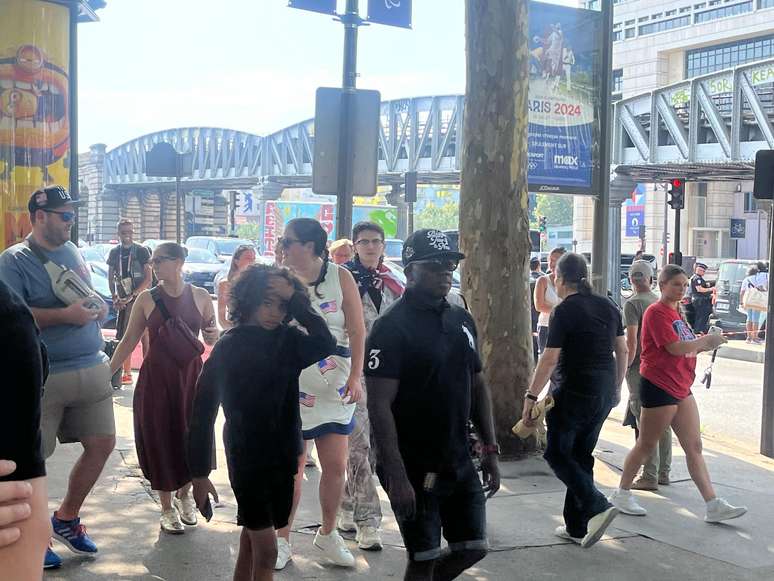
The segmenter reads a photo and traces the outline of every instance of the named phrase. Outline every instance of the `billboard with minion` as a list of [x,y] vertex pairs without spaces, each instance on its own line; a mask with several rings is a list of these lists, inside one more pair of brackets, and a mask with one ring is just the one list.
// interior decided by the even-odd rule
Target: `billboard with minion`
[[68,185],[70,173],[69,56],[70,36],[69,32],[70,14],[66,6],[40,0],[0,0],[0,12],[4,15],[0,22],[0,217],[0,250],[19,241],[31,230],[26,206],[31,193],[42,186],[55,184]]

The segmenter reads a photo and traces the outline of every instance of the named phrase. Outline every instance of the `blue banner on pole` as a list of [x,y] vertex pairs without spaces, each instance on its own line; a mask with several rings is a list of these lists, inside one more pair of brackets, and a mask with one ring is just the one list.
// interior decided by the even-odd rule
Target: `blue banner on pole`
[[639,237],[640,233],[640,226],[645,224],[645,210],[641,207],[628,207],[626,213],[626,237]]
[[335,14],[336,10],[337,0],[289,0],[289,6],[294,8],[328,14]]
[[530,4],[529,33],[530,43],[528,165],[528,179],[530,191],[584,194],[593,194],[595,177],[600,168],[597,156],[599,137],[599,116],[601,97],[602,20],[599,12],[534,2]]
[[368,20],[375,23],[399,27],[411,28],[412,22],[412,5],[411,0],[368,0]]

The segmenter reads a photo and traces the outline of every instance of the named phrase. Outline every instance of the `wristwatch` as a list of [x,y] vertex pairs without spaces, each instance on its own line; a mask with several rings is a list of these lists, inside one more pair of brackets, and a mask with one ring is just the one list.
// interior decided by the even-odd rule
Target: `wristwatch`
[[527,392],[525,396],[528,399],[534,402],[537,402],[538,400],[538,396],[533,395],[532,393]]
[[486,445],[486,444],[481,446],[482,454],[487,455],[493,454],[500,455],[501,452],[499,444],[492,444]]

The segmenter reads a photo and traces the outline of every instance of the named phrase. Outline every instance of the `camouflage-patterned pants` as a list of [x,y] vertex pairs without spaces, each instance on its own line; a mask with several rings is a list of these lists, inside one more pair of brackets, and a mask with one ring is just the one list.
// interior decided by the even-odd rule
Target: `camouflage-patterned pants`
[[380,502],[370,463],[370,423],[367,410],[365,386],[364,382],[363,398],[357,402],[354,415],[355,419],[355,427],[349,438],[349,454],[347,466],[347,476],[341,510],[353,514],[355,523],[359,526],[372,526],[378,528],[381,522],[382,514]]

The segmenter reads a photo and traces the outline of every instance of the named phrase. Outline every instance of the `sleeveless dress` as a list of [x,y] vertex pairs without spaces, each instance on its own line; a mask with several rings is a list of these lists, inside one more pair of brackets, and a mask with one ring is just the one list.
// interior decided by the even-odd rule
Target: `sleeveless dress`
[[[196,383],[203,364],[200,357],[194,358],[183,368],[177,366],[167,355],[160,343],[156,343],[159,331],[166,321],[158,308],[154,308],[147,322],[150,336],[149,350],[140,370],[133,401],[136,450],[143,475],[150,481],[153,491],[175,491],[192,480],[186,462],[186,441],[188,421],[192,407]],[[160,296],[172,317],[179,316],[197,336],[203,324],[202,317],[196,305],[191,287],[188,283],[179,297],[171,297],[159,286]]]
[[309,294],[313,308],[325,319],[331,333],[337,341],[337,353],[303,370],[299,379],[299,399],[303,436],[306,441],[331,433],[349,435],[354,427],[354,416],[355,404],[348,404],[343,401],[343,396],[351,368],[351,358],[349,354],[349,341],[345,326],[345,316],[342,308],[343,296],[340,280],[339,266],[329,261],[324,282],[318,286],[317,292],[310,285]]

